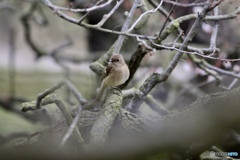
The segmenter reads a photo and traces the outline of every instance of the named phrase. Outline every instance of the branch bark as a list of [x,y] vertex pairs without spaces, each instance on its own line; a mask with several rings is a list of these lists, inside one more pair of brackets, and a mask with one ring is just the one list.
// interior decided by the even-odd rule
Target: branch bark
[[90,146],[95,148],[101,146],[105,144],[109,137],[109,134],[110,130],[113,126],[113,124],[117,116],[120,112],[120,109],[122,105],[122,94],[120,90],[116,89],[112,89],[107,92],[106,98],[103,105],[102,104],[101,109],[99,115],[91,130],[91,135]]

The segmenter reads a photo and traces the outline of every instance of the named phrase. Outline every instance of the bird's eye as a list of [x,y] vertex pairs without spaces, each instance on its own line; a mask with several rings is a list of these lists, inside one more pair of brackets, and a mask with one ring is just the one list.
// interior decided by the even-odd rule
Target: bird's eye
[[119,59],[113,59],[111,60],[109,61],[111,62],[119,62]]

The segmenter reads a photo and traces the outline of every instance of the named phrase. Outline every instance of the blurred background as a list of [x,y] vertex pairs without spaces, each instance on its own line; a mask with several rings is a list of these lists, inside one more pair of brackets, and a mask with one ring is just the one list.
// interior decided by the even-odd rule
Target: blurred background
[[[61,54],[76,60],[86,58],[89,53],[86,30],[80,27],[67,22],[59,18],[55,15],[46,7],[39,3],[37,5],[27,22],[29,27],[24,26],[23,18],[31,9],[33,1],[17,0],[6,0],[4,1],[0,1],[0,48],[0,136],[3,140],[16,134],[20,136],[25,136],[46,128],[49,124],[44,114],[38,113],[21,113],[21,103],[25,101],[31,101],[36,99],[38,94],[60,81],[61,79],[66,78],[66,74],[71,74],[68,76],[85,97],[89,98],[96,83],[94,79],[95,77],[89,68],[89,62],[94,59],[88,59],[79,63],[68,63],[60,64],[50,56],[47,55],[57,49],[58,49],[57,54],[61,55]],[[38,49],[46,53],[46,55],[39,56],[28,41],[26,36],[29,33],[31,40]],[[58,94],[64,95],[61,89]],[[53,105],[53,110],[56,109]]]

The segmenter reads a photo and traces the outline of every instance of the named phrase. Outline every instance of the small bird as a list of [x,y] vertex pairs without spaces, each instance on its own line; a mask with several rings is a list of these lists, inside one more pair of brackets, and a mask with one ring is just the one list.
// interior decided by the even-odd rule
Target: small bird
[[97,96],[97,101],[100,101],[102,96],[103,95],[105,90],[111,87],[115,87],[120,85],[124,83],[128,80],[130,74],[129,69],[127,65],[124,60],[123,56],[120,54],[113,54],[104,72],[103,79],[100,89],[100,90]]

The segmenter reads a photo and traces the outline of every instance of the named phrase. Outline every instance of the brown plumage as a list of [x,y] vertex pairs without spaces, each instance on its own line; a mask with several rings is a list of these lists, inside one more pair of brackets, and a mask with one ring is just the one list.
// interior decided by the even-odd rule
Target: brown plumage
[[121,54],[113,54],[104,72],[103,79],[100,89],[99,93],[98,94],[96,99],[99,101],[100,101],[102,96],[107,88],[114,87],[118,86],[124,83],[128,80],[130,72],[129,71],[128,67],[123,58]]

